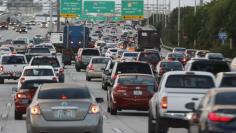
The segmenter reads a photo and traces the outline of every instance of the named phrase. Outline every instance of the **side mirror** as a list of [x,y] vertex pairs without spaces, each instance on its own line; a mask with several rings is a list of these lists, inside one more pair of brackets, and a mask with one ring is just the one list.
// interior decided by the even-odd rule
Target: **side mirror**
[[17,92],[17,87],[13,87],[12,90],[12,92]]
[[195,103],[193,102],[189,102],[191,103],[187,103],[185,106],[186,108],[192,110],[194,113],[196,111],[195,107]]
[[102,98],[97,98],[95,99],[97,103],[103,103],[104,101],[104,99]]

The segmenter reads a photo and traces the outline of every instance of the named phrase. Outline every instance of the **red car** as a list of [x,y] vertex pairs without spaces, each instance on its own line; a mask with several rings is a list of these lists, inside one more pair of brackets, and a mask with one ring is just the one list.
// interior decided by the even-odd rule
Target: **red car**
[[150,64],[153,70],[154,70],[156,66],[159,62],[161,59],[161,58],[158,52],[142,52],[138,55],[137,60],[138,61],[142,61],[146,62]]
[[56,83],[56,81],[52,80],[42,80],[36,79],[38,80],[28,80],[24,81],[24,82],[21,87],[17,90],[17,88],[13,88],[14,91],[17,91],[15,95],[14,99],[15,105],[15,119],[18,120],[22,119],[22,115],[26,113],[26,110],[29,105],[31,102],[37,89],[39,85],[46,83]]
[[114,83],[113,87],[109,88],[107,92],[108,103],[108,107],[107,111],[111,113],[111,115],[115,115],[117,114],[117,110],[121,111],[122,110],[148,110],[149,108],[148,104],[153,95],[157,90],[157,83],[154,76],[145,74],[122,74],[118,75]]

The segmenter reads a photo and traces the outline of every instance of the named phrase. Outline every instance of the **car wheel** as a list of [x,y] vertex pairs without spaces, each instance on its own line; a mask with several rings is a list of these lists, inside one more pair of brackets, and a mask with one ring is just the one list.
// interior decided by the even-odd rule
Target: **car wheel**
[[107,90],[107,86],[103,83],[102,85],[102,89],[105,90]]
[[22,114],[18,112],[15,110],[15,112],[14,116],[15,120],[22,120]]
[[86,77],[86,81],[91,81],[91,78],[87,76]]
[[148,117],[148,133],[154,133],[155,129],[155,124],[152,123],[153,119],[153,118],[150,111],[149,110]]
[[155,126],[155,133],[167,133],[168,131],[168,127],[167,122],[165,125],[163,122],[158,115]]
[[4,84],[4,78],[0,78],[0,84]]
[[75,67],[77,72],[80,72],[80,68],[76,65]]

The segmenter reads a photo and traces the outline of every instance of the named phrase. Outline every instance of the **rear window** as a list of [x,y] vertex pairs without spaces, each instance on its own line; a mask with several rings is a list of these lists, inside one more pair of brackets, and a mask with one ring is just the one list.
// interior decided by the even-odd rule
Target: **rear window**
[[215,96],[215,104],[218,105],[236,105],[236,100],[232,100],[235,99],[236,99],[236,92],[223,92],[225,93],[220,93]]
[[183,68],[182,64],[179,62],[162,62],[160,66],[161,67],[165,69],[171,69],[178,70],[182,70]]
[[107,64],[110,59],[108,58],[93,58],[92,61],[93,64]]
[[47,80],[43,81],[25,81],[22,85],[20,89],[33,89],[31,90],[36,89],[41,85],[47,83],[56,83],[56,81],[50,80],[45,81]]
[[24,72],[23,76],[54,76],[53,70],[51,69],[26,69]]
[[28,50],[28,53],[50,53],[50,50],[47,48],[32,48]]
[[168,77],[165,87],[166,85],[166,88],[192,88],[199,89],[212,88],[214,87],[214,83],[213,79],[209,76],[192,75],[172,75]]
[[224,77],[222,80],[220,87],[236,87],[236,77]]
[[147,74],[151,74],[152,76],[152,71],[149,65],[150,64],[144,63],[133,63],[129,62],[131,63],[125,62],[127,63],[119,63],[117,66],[116,74],[129,73],[136,73]]
[[119,77],[118,82],[119,84],[128,85],[155,85],[155,79],[153,77],[147,76],[139,76],[133,75],[135,76],[123,76]]
[[98,50],[94,49],[86,49],[88,50],[83,50],[82,55],[88,55],[95,56],[99,56],[100,54]]
[[111,52],[117,52],[117,49],[110,49]]
[[14,43],[12,44],[26,44],[26,42],[22,40],[17,40],[12,42]]
[[210,72],[214,74],[216,74],[220,72],[229,72],[230,70],[230,69],[227,63],[226,62],[222,62],[206,61],[203,61],[199,62],[194,62],[192,65],[191,71],[203,71]]
[[151,62],[156,61],[156,62],[160,61],[160,55],[157,53],[141,53],[139,59],[141,61],[146,61]]
[[168,57],[173,58],[184,58],[184,55],[183,54],[179,54],[175,53],[176,54],[169,54]]
[[55,58],[34,58],[32,61],[31,65],[33,66],[40,65],[48,65],[54,67],[60,67],[58,60]]
[[124,57],[137,57],[138,55],[138,53],[124,53]]
[[6,52],[11,51],[9,48],[0,48],[0,52]]
[[184,48],[177,48],[173,51],[178,52],[185,52],[186,49]]
[[91,97],[89,91],[86,89],[82,89],[68,88],[64,88],[62,89],[50,89],[40,90],[38,96],[39,99],[62,99],[62,97],[66,97],[68,99],[86,99]]
[[205,57],[205,55],[209,52],[198,52],[197,55],[199,57]]
[[2,59],[2,64],[26,64],[26,62],[24,56],[3,56]]

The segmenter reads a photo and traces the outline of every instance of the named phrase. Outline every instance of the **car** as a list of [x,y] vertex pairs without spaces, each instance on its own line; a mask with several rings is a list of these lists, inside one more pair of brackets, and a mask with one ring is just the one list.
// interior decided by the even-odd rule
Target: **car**
[[159,62],[160,60],[161,62],[161,56],[160,58],[159,52],[140,52],[137,58],[137,61],[141,61],[146,62],[150,64],[153,70],[155,70],[156,66]]
[[216,87],[219,88],[232,87],[236,87],[236,72],[221,72],[217,74],[216,77]]
[[7,54],[0,56],[0,84],[4,84],[4,80],[7,79],[12,79],[16,80],[20,77],[24,67],[26,67],[28,65],[25,55],[21,54]]
[[40,79],[44,79],[53,80],[57,82],[58,82],[58,79],[56,75],[52,66],[25,66],[23,71],[18,81],[17,89],[21,87],[23,82],[27,80]]
[[168,53],[165,59],[169,61],[176,61],[174,60],[180,61],[184,66],[187,62],[187,61],[184,54],[182,53]]
[[22,26],[20,27],[19,27],[18,31],[19,29],[19,33],[27,33],[28,31],[26,26]]
[[136,61],[139,54],[139,52],[124,52],[121,57],[120,60],[127,61]]
[[54,68],[54,72],[55,72],[59,80],[59,82],[62,82],[63,83],[65,79],[64,69],[62,64],[59,60],[58,57],[54,56],[37,56],[33,57],[29,63],[29,66],[52,66]]
[[186,104],[186,108],[192,111],[193,111],[193,113],[189,113],[188,122],[189,128],[188,126],[189,133],[204,133],[202,132],[211,133],[228,133],[233,132],[236,130],[235,119],[235,114],[236,104],[235,100],[231,100],[236,98],[236,92],[235,88],[226,88],[222,87],[224,88],[219,88],[211,89],[202,100],[199,105],[194,104],[196,103],[191,102]]
[[193,59],[189,61],[188,61],[186,65],[185,66],[185,71],[204,71],[213,73],[215,75],[220,72],[230,72],[230,69],[228,64],[227,63],[227,62],[219,60],[215,60],[201,59]]
[[149,109],[148,103],[151,98],[153,95],[157,90],[158,86],[157,84],[154,76],[147,74],[119,74],[116,79],[114,83],[111,87],[107,92],[107,98],[108,103],[107,107],[107,111],[111,113],[111,115],[116,115],[118,110],[139,110],[143,111]]
[[26,52],[27,46],[28,45],[26,41],[22,40],[13,40],[12,43],[14,47],[14,49],[15,49],[17,53],[21,53],[24,54]]
[[52,43],[40,43],[42,44],[35,45],[34,48],[48,48],[50,51],[52,55],[56,55],[56,49]]
[[95,46],[94,47],[98,49],[100,52],[102,50],[102,46],[103,48],[106,44],[104,41],[100,40],[99,40],[95,42]]
[[49,48],[42,47],[44,48],[40,47],[41,48],[35,47],[37,48],[34,47],[32,48],[28,48],[25,54],[26,56],[27,61],[30,62],[31,59],[36,56],[51,56],[52,55],[50,50],[49,49]]
[[103,133],[103,115],[101,114],[101,110],[98,104],[103,102],[103,98],[95,98],[90,92],[86,86],[82,84],[75,84],[56,83],[52,84],[44,84],[39,87],[35,94],[33,101],[27,109],[26,114],[26,127],[27,133],[40,133],[44,132],[49,133],[49,132],[76,133],[80,132],[83,133]]
[[11,49],[8,47],[0,47],[0,55],[7,54],[8,54],[12,53]]
[[230,64],[230,67],[231,71],[236,72],[236,57],[234,58],[233,58]]
[[192,57],[193,59],[197,50],[193,49],[186,49],[185,53],[185,57],[187,61],[191,59]]
[[172,52],[173,53],[179,53],[184,54],[186,50],[186,48],[178,47],[177,47],[173,49]]
[[163,60],[159,62],[155,69],[155,76],[157,79],[158,84],[160,82],[162,77],[166,72],[171,71],[183,71],[184,69],[184,68],[181,62],[177,61],[169,61]]
[[40,27],[41,28],[48,28],[48,26],[47,22],[41,22]]
[[148,126],[148,132],[151,133],[155,132],[160,133],[167,133],[169,128],[173,127],[176,128],[188,128],[188,122],[186,121],[186,117],[187,113],[191,112],[191,110],[185,108],[185,104],[192,102],[196,103],[197,106],[201,100],[204,96],[210,89],[215,88],[215,79],[214,75],[208,72],[196,72],[190,71],[192,72],[180,71],[171,71],[173,72],[168,72],[164,74],[162,79],[159,85],[158,91],[154,94],[149,103]]
[[126,49],[118,49],[118,51],[117,51],[115,59],[118,60],[120,59],[124,52],[128,52],[127,51]]
[[224,57],[222,53],[210,53],[210,52],[206,54],[205,57],[206,59],[213,60],[224,60]]
[[210,52],[211,51],[205,50],[197,50],[195,53],[195,57],[193,58],[205,58],[206,54]]
[[109,85],[109,81],[111,80],[111,76],[112,70],[114,66],[115,62],[117,62],[117,60],[109,60],[109,62],[107,63],[102,75],[102,88],[103,90],[107,90],[107,88]]
[[89,64],[90,60],[93,56],[100,56],[100,53],[98,49],[94,48],[80,48],[78,51],[76,56],[75,57],[75,68],[77,72],[81,70],[82,69],[86,69],[88,64]]
[[109,57],[113,59],[115,59],[118,49],[116,48],[108,48],[105,54],[105,57]]
[[27,80],[23,82],[22,86],[18,89],[14,87],[11,89],[15,92],[16,92],[14,96],[14,101],[15,107],[14,116],[15,120],[19,120],[22,119],[22,115],[26,113],[26,109],[29,105],[33,99],[35,93],[39,86],[45,83],[57,83],[56,81],[52,80],[41,80],[38,79],[34,80]]
[[93,78],[102,78],[102,73],[105,68],[106,64],[110,61],[108,60],[112,60],[108,57],[93,57],[91,58],[86,70],[86,80],[89,81]]
[[144,52],[154,52],[159,53],[160,51],[156,49],[144,49],[143,53]]

